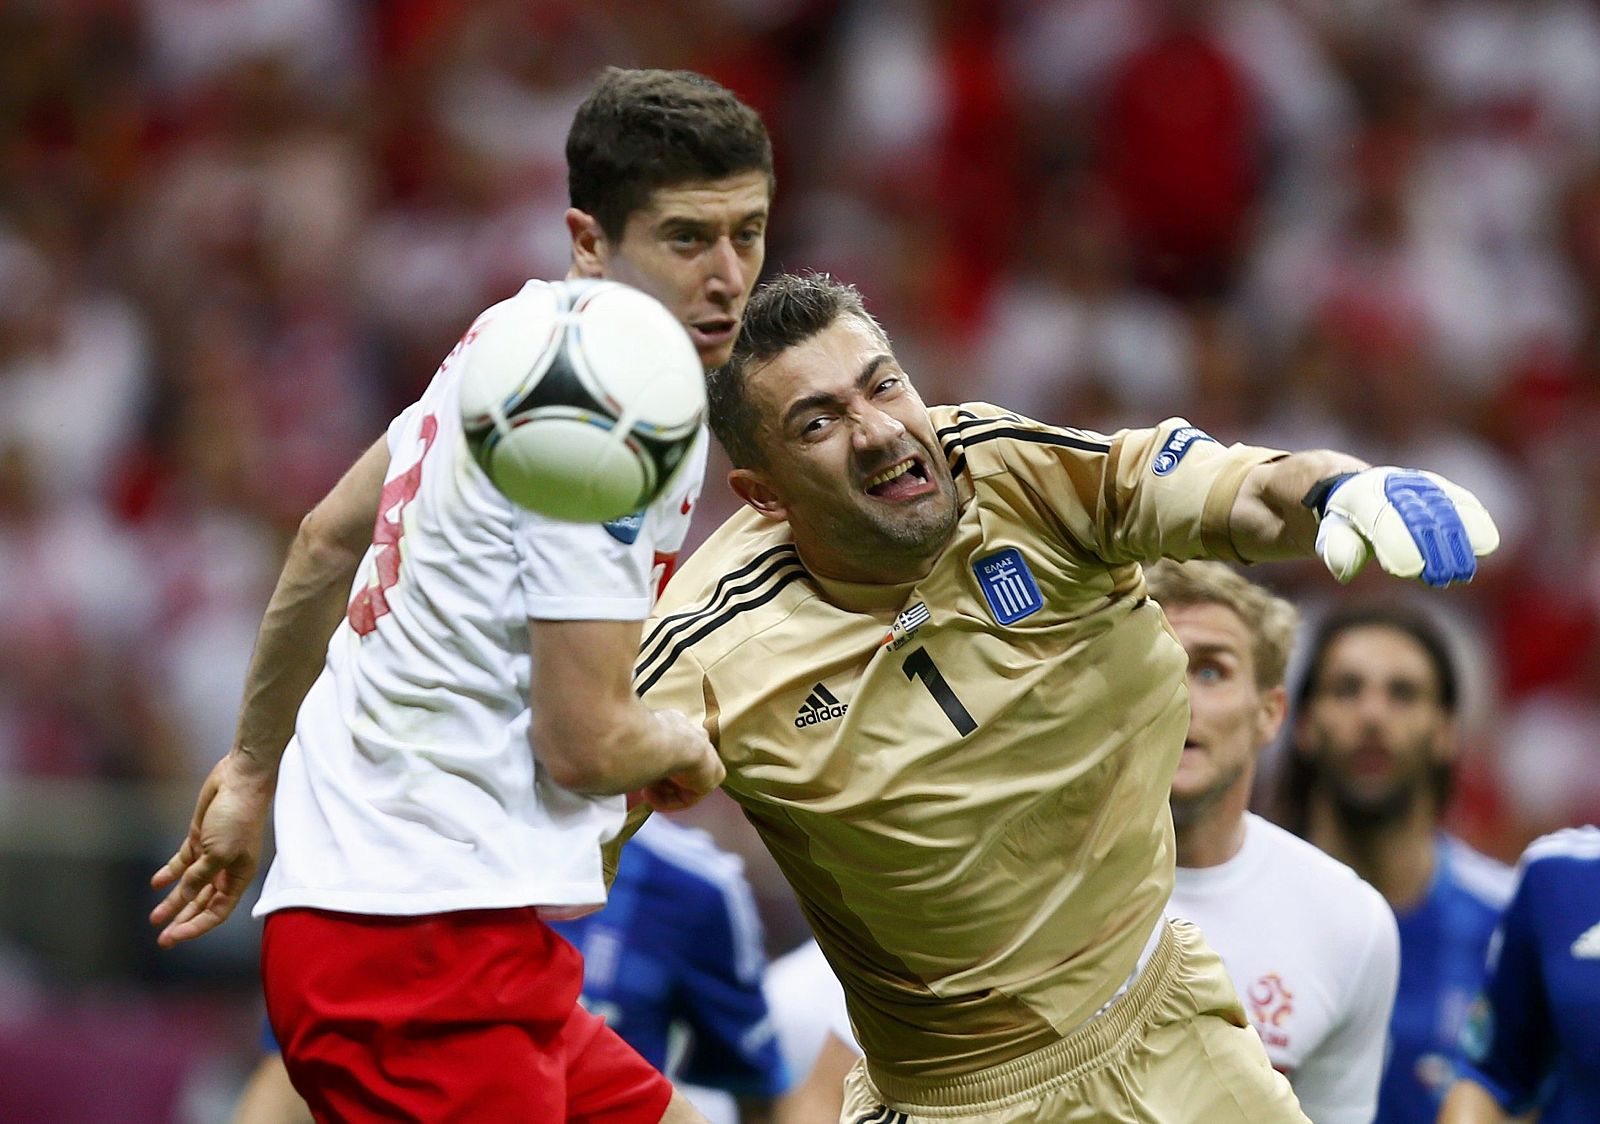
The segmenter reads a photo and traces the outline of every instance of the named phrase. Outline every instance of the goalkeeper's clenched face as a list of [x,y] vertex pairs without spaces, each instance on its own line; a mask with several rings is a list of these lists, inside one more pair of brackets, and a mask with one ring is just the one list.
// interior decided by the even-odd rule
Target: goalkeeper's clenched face
[[928,411],[878,329],[856,315],[839,315],[825,329],[744,372],[748,396],[759,416],[752,439],[760,461],[730,473],[730,484],[745,502],[770,519],[787,521],[804,564],[819,576],[860,583],[893,583],[915,580],[926,574],[951,538],[959,513],[957,489]]
[[1324,650],[1313,686],[1297,721],[1297,752],[1304,754],[1337,813],[1353,827],[1391,822],[1409,813],[1419,797],[1436,789],[1439,772],[1450,768],[1454,752],[1454,723],[1442,699],[1437,673],[1428,653],[1413,637],[1400,630],[1373,623],[1340,632]]

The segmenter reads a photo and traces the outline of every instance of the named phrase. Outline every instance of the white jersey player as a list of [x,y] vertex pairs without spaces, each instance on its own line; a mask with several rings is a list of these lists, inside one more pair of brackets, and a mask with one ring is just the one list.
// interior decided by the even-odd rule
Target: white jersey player
[[1393,915],[1379,893],[1348,868],[1286,830],[1246,812],[1242,848],[1231,858],[1213,867],[1178,866],[1168,913],[1199,925],[1209,944],[1219,952],[1273,1065],[1288,1077],[1305,1113],[1316,1124],[1368,1124],[1374,1113],[1398,971],[1398,936]]
[[1291,606],[1219,563],[1163,563],[1147,569],[1148,584],[1187,653],[1191,724],[1170,797],[1177,839],[1177,871],[1168,916],[1195,922],[1222,960],[1274,1066],[1288,1077],[1304,1112],[1316,1124],[1368,1124],[1374,1115],[1398,973],[1399,949],[1396,921],[1381,895],[1346,866],[1284,830],[1245,811],[1258,752],[1276,736],[1287,709],[1284,673],[1297,616]]
[[642,513],[603,526],[561,522],[532,513],[507,500],[477,468],[462,433],[457,395],[476,337],[489,320],[543,304],[533,293],[547,283],[530,280],[520,294],[486,311],[446,359],[423,395],[391,424],[387,438],[389,469],[379,504],[377,541],[364,557],[345,618],[333,635],[324,671],[306,695],[280,769],[274,814],[277,852],[255,912],[262,916],[294,905],[363,914],[406,915],[533,905],[546,917],[569,917],[598,908],[607,898],[600,847],[618,834],[625,816],[624,796],[590,792],[550,754],[526,752],[535,718],[529,701],[534,681],[560,677],[565,669],[545,664],[543,642],[520,643],[530,621],[638,621],[647,616],[658,584],[683,542],[703,478],[708,438],[702,432],[668,489]]
[[[425,391],[303,522],[261,626],[233,749],[206,780],[186,842],[152,882],[174,888],[151,915],[165,945],[202,935],[230,914],[256,867],[265,815],[276,787],[278,856],[264,890],[263,974],[269,1015],[291,1078],[318,1118],[542,1120],[598,1116],[621,1122],[702,1119],[634,1050],[578,1005],[582,960],[542,919],[592,909],[606,900],[600,846],[622,827],[625,793],[639,790],[658,807],[686,806],[720,783],[724,772],[703,730],[674,711],[646,709],[631,688],[642,622],[682,540],[704,468],[705,437],[668,495],[635,517],[604,526],[557,524],[516,507],[493,489],[466,450],[456,397],[470,330]],[[773,180],[770,143],[757,115],[721,86],[689,72],[611,70],[603,74],[575,117],[568,139],[572,275],[629,282],[661,300],[686,328],[707,369],[727,361],[761,263]]]

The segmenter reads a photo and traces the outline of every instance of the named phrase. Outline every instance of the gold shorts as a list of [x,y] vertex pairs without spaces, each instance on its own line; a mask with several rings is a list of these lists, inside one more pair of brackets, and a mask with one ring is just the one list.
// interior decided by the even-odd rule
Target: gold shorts
[[898,1081],[876,1084],[861,1060],[846,1077],[842,1124],[1089,1124],[1308,1124],[1285,1077],[1272,1068],[1256,1032],[1250,1027],[1219,957],[1204,942],[1197,926],[1172,920],[1162,932],[1155,953],[1129,989],[1104,1012],[1061,1041],[1024,1056],[957,1079],[922,1085]]

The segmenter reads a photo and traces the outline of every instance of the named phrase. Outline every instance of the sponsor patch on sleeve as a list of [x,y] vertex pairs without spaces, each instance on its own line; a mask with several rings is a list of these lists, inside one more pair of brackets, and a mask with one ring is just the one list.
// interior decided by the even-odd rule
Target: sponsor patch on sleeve
[[1173,472],[1184,457],[1194,445],[1203,442],[1211,442],[1215,443],[1215,439],[1197,427],[1185,426],[1174,431],[1152,461],[1152,472],[1158,476],[1165,476]]

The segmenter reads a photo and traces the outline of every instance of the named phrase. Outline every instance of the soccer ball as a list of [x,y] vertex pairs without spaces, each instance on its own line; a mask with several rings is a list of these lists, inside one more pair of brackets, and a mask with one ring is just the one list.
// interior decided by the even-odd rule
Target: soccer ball
[[702,367],[695,347],[682,325],[654,298],[615,281],[571,281],[533,286],[487,310],[478,320],[465,353],[459,401],[463,428],[476,461],[497,488],[515,503],[549,517],[574,522],[608,522],[641,510],[664,490],[695,439],[707,408]]

